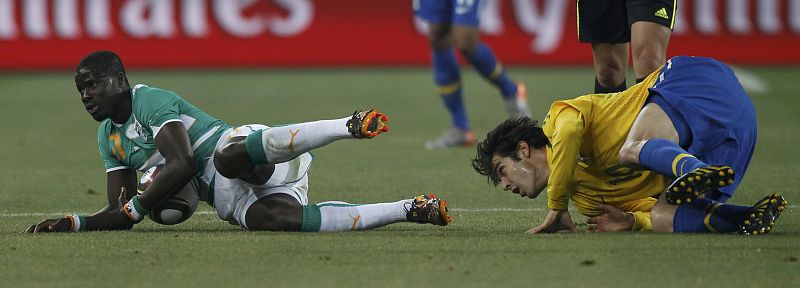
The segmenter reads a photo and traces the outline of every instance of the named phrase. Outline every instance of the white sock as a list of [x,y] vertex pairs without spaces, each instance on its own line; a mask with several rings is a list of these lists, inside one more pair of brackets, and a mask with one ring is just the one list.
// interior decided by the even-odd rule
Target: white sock
[[390,224],[400,222],[406,222],[406,206],[409,206],[413,199],[399,201],[390,203],[385,203],[358,205],[351,204],[339,201],[329,201],[316,204],[320,209],[321,219],[320,232],[332,232],[358,230],[366,230],[381,227]]
[[262,141],[267,158],[268,163],[281,163],[292,159],[313,149],[324,146],[338,140],[352,138],[347,128],[346,123],[351,117],[331,120],[323,120],[276,127],[272,127],[262,132]]

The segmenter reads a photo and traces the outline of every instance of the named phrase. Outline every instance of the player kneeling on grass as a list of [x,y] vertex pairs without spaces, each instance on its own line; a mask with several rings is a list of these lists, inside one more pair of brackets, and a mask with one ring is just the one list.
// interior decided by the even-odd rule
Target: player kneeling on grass
[[586,95],[570,100],[554,102],[541,127],[528,118],[509,119],[487,134],[487,138],[478,145],[476,158],[472,164],[476,171],[507,190],[524,197],[535,198],[546,188],[550,210],[542,224],[531,229],[529,233],[577,231],[567,209],[570,199],[582,214],[589,216],[589,230],[597,231],[653,230],[659,232],[738,232],[744,234],[763,234],[770,231],[787,202],[778,194],[768,195],[751,206],[740,206],[725,204],[739,184],[749,164],[756,143],[756,124],[755,109],[729,67],[713,59],[697,57],[674,57],[640,83],[620,93]]
[[[98,51],[86,56],[76,68],[75,83],[87,112],[100,124],[98,141],[107,176],[108,205],[98,212],[88,216],[73,215],[62,218],[45,220],[28,228],[25,232],[70,232],[90,230],[125,230],[140,222],[155,206],[179,192],[194,177],[209,187],[206,197],[222,220],[249,230],[293,231],[338,231],[370,229],[393,223],[411,221],[445,226],[451,221],[445,201],[429,195],[388,203],[357,205],[340,202],[307,203],[308,171],[313,158],[309,151],[341,139],[369,139],[387,131],[387,117],[373,109],[358,111],[349,117],[273,127],[261,125],[246,125],[234,128],[200,110],[172,92],[142,85],[130,86],[120,59],[114,52]],[[137,183],[135,170],[144,171],[160,163],[164,163],[155,180],[139,195],[130,195],[124,191],[136,191]]]

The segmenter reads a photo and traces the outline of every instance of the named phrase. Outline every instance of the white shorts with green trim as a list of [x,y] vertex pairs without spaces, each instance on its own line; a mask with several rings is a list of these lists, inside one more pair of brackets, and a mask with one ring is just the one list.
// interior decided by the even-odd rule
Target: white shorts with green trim
[[[232,179],[226,178],[217,172],[214,166],[213,155],[209,159],[204,172],[203,180],[213,186],[213,205],[220,219],[227,221],[234,225],[238,225],[246,229],[245,216],[248,208],[260,198],[279,193],[290,195],[302,205],[308,205],[308,177],[307,173],[313,160],[313,156],[309,153],[305,153],[289,161],[276,164],[273,174],[265,184],[255,185],[240,179]],[[255,124],[241,126],[225,132],[218,142],[217,147],[225,144],[230,137],[246,136],[255,131],[269,129],[268,126]]]

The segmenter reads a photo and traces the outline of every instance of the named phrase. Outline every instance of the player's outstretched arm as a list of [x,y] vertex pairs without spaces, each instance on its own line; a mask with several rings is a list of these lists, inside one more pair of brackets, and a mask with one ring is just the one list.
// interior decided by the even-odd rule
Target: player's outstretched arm
[[121,191],[136,191],[136,174],[134,170],[130,169],[122,169],[113,171],[107,173],[107,190],[108,204],[102,209],[89,216],[69,215],[61,218],[49,219],[44,220],[37,224],[31,226],[26,229],[24,233],[68,232],[99,230],[128,230],[133,227],[133,223],[122,216],[120,208],[122,204],[128,202],[134,193],[121,193]]

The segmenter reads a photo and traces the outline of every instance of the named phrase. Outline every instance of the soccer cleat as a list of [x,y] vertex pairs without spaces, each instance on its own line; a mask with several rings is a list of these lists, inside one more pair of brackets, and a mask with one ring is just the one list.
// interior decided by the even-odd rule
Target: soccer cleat
[[680,204],[689,203],[701,195],[711,190],[730,185],[734,183],[734,170],[728,166],[708,166],[706,167],[698,168],[679,177],[673,183],[669,185],[665,192],[665,196],[668,203],[678,205]]
[[511,118],[526,117],[531,117],[531,113],[528,106],[528,100],[526,86],[520,82],[516,83],[517,90],[517,94],[513,98],[505,100],[506,109],[509,117]]
[[425,143],[425,147],[429,150],[444,149],[454,147],[471,147],[477,144],[477,139],[475,135],[472,131],[466,131],[453,127],[452,127],[437,138],[433,140],[429,141]]
[[441,226],[445,226],[452,222],[452,218],[448,213],[447,202],[445,200],[437,198],[432,194],[427,195],[422,195],[415,197],[407,210],[406,218],[410,221],[425,224],[423,223],[428,223]]
[[353,137],[358,139],[365,138],[373,138],[381,133],[390,131],[387,125],[388,121],[388,117],[380,112],[376,109],[366,109],[368,110],[355,111],[350,120],[346,123],[348,130]]
[[765,234],[771,231],[781,212],[785,209],[787,202],[779,193],[773,193],[758,201],[751,209],[748,214],[739,226],[738,234],[755,235]]

